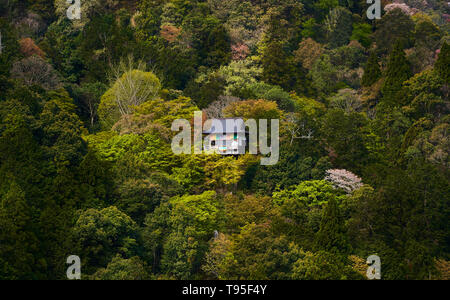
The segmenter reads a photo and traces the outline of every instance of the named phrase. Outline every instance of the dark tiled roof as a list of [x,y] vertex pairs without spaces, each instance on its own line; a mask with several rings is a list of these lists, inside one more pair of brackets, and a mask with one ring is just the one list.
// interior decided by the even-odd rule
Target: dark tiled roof
[[[216,133],[220,134],[227,133],[245,133],[245,124],[243,120],[244,119],[213,119],[211,124],[211,128],[208,130],[204,130],[203,133],[206,134],[212,134]],[[208,125],[207,123],[206,128],[209,127],[209,123]]]

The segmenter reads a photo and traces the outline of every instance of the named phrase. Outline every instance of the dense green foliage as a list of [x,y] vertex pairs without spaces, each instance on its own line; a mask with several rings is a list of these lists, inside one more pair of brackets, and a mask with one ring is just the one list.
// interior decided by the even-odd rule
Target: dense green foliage
[[380,67],[378,63],[378,58],[375,52],[372,52],[370,55],[367,63],[364,70],[364,74],[361,81],[361,85],[365,87],[370,86],[376,82],[381,76],[381,72]]
[[[403,7],[383,12],[382,20],[367,20],[365,1],[224,0],[108,0],[82,1],[82,20],[67,20],[67,4],[65,0],[41,1],[0,1],[0,279],[66,279],[66,257],[78,254],[82,263],[82,278],[95,280],[156,279],[365,279],[365,259],[371,255],[381,256],[383,279],[447,279],[450,256],[450,136],[449,99],[450,45],[449,8],[444,1],[407,1]],[[241,117],[245,119],[280,119],[280,160],[275,166],[262,166],[258,156],[176,155],[171,150],[173,120],[182,119],[193,120],[194,112],[202,109],[208,117]]]

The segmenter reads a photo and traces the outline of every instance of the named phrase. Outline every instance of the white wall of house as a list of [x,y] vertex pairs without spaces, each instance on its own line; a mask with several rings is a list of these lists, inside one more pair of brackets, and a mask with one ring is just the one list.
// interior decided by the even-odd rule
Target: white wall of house
[[245,134],[239,133],[227,133],[223,134],[215,134],[209,135],[205,140],[204,147],[206,152],[214,151],[220,154],[225,155],[240,155],[245,154],[246,141]]

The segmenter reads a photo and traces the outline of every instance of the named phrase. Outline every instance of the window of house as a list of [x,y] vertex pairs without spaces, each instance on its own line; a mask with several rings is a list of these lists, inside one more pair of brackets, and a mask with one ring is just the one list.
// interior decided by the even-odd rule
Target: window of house
[[216,146],[216,141],[211,141],[211,146]]

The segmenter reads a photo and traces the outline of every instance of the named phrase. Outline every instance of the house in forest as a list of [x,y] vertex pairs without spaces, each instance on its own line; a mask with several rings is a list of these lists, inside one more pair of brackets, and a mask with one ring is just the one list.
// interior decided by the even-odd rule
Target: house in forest
[[223,155],[241,155],[245,154],[247,141],[246,134],[246,128],[243,119],[212,119],[214,120],[209,120],[210,124],[206,124],[205,128],[210,128],[204,130],[202,134],[206,135],[204,147],[205,152],[216,152]]

